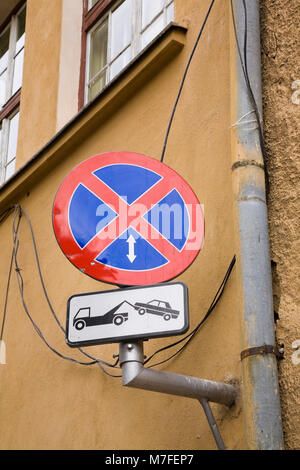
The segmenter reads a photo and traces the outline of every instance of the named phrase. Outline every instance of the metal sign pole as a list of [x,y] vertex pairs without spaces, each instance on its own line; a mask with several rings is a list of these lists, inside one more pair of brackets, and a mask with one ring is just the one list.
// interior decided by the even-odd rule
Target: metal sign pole
[[200,399],[199,401],[202,406],[209,424],[216,443],[219,450],[226,450],[226,447],[224,443],[216,422],[213,415],[211,408],[208,401],[205,399]]
[[237,395],[236,389],[231,385],[178,374],[144,368],[143,364],[144,360],[143,343],[142,341],[127,343],[120,343],[119,348],[119,355],[120,365],[122,369],[122,382],[124,386],[181,396],[197,399],[202,405],[217,444],[219,449],[224,449],[225,447],[208,403],[210,401],[230,406],[235,402]]

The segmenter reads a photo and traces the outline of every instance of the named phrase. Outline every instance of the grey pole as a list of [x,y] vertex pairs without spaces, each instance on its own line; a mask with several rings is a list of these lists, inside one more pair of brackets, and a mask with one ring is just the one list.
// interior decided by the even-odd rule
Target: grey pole
[[211,409],[208,401],[204,399],[200,399],[199,401],[202,406],[209,424],[213,435],[219,450],[226,450],[226,447],[224,443],[218,428]]
[[219,450],[224,450],[225,446],[222,439],[208,402],[210,401],[229,406],[233,405],[237,396],[237,391],[232,385],[183,375],[150,369],[143,366],[144,359],[143,346],[142,340],[130,343],[120,343],[119,350],[119,359],[122,370],[122,382],[124,386],[162,393],[197,399],[201,403],[217,445]]
[[[241,321],[242,327],[242,356],[245,412],[249,449],[276,450],[283,448],[283,438],[277,373],[276,348],[273,308],[271,270],[269,247],[268,222],[264,173],[265,168],[260,143],[259,130],[254,111],[254,106],[245,78],[237,48],[235,43],[236,75],[231,82],[236,83],[236,108],[232,116],[236,124],[232,126],[235,135],[236,159],[233,165],[233,176],[239,220],[240,252],[242,283]],[[245,58],[243,48],[247,44],[247,64],[251,86],[260,116],[262,115],[259,4],[259,0],[232,0],[237,37],[243,62]]]
[[144,359],[143,350],[143,343],[141,342],[121,343],[119,350],[119,358],[122,369],[122,381],[125,386],[163,393],[198,399],[202,399],[230,406],[234,403],[237,393],[235,388],[231,385],[178,374],[144,368],[143,363]]

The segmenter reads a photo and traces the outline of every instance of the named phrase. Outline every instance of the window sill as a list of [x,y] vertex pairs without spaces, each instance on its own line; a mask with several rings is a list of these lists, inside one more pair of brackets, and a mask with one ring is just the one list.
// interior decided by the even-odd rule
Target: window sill
[[172,22],[157,38],[152,42],[117,76],[101,91],[93,101],[84,106],[76,116],[69,122],[36,154],[0,187],[0,208],[25,191],[58,163],[60,159],[65,157],[76,144],[81,141],[97,126],[118,109],[121,103],[127,100],[136,92],[137,88],[153,77],[157,72],[181,51],[185,43],[187,28]]

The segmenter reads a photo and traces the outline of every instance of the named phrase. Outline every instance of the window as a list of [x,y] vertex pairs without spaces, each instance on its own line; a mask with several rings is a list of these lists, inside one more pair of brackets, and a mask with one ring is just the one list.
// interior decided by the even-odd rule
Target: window
[[25,37],[25,19],[26,11],[25,5],[17,15],[13,16],[10,23],[0,35],[0,109],[4,107],[8,100],[21,88],[22,78]]
[[83,29],[86,36],[85,51],[83,51],[86,59],[84,72],[85,77],[84,84],[84,102],[86,103],[92,100],[103,88],[108,83],[138,54],[174,19],[174,0],[124,0],[120,1],[96,0],[89,0],[86,5],[86,10],[84,14],[84,25]]
[[25,37],[25,29],[26,7],[25,4],[22,8],[12,14],[8,23],[0,33],[0,185],[12,176],[15,170],[15,163],[17,144],[19,117],[20,91],[22,83]]
[[18,130],[19,118],[19,110],[17,109],[12,115],[5,119],[3,119],[0,125],[0,149],[1,155],[5,156],[2,161],[1,170],[1,184],[7,180],[14,174],[15,170],[15,164],[17,145]]

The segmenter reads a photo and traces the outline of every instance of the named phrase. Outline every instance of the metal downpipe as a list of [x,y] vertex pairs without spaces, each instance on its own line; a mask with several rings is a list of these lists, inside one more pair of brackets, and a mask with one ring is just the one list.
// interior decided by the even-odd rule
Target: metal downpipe
[[[259,132],[253,106],[241,64],[233,28],[232,27],[231,40],[233,55],[232,62],[234,68],[232,81],[234,91],[232,103],[232,138],[234,161],[232,168],[236,202],[240,250],[240,264],[242,283],[241,319],[242,341],[242,349],[251,353],[242,357],[244,405],[247,433],[248,449],[273,450],[283,449],[283,439],[276,356],[268,349],[262,354],[253,353],[252,347],[276,346],[274,321],[270,254],[264,168]],[[259,0],[232,0],[238,42],[244,59],[243,48],[247,43],[247,63],[251,86],[260,115],[262,117],[259,5]],[[247,39],[245,44],[245,32],[247,27]],[[245,28],[245,17],[248,21]]]

